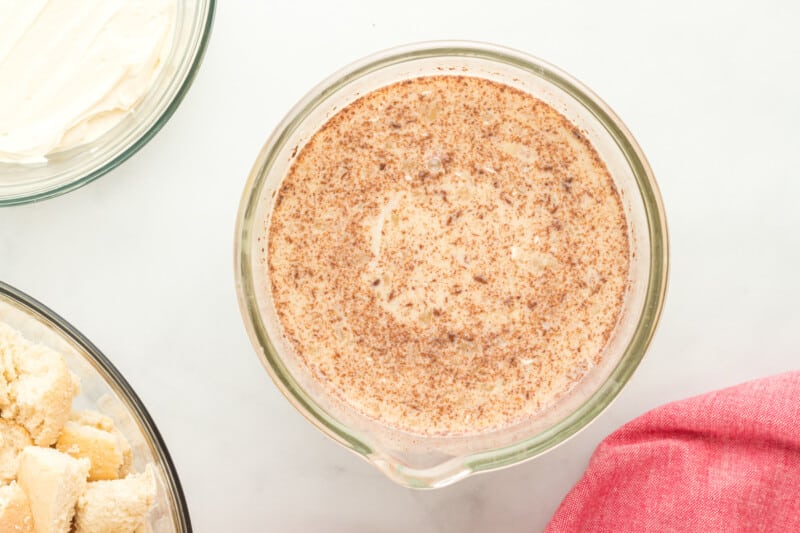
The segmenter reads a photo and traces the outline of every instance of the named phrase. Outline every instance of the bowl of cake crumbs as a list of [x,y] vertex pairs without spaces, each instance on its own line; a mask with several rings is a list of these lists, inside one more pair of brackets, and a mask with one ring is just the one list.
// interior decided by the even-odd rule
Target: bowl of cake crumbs
[[188,511],[177,474],[166,447],[151,417],[131,387],[109,360],[87,339],[59,316],[39,302],[0,281],[0,532],[29,533],[164,533],[192,531]]

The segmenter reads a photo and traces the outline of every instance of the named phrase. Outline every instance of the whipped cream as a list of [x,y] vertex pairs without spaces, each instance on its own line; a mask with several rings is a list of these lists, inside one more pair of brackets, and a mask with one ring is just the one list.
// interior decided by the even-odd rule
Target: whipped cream
[[176,0],[0,0],[0,162],[36,163],[46,161],[46,155],[94,141],[121,121],[144,96],[159,74],[171,46],[176,16]]

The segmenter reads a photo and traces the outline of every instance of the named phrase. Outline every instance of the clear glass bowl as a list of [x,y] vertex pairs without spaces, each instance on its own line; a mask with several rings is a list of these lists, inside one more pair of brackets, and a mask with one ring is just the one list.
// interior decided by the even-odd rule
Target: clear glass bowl
[[[430,488],[443,486],[475,473],[507,466],[535,457],[568,439],[592,420],[611,402],[636,369],[653,335],[663,305],[667,281],[668,241],[664,212],[657,186],[647,161],[626,127],[598,97],[576,80],[551,65],[523,53],[491,45],[467,42],[435,42],[410,45],[385,51],[352,64],[318,85],[289,112],[262,149],[249,176],[238,213],[235,253],[235,276],[241,311],[254,348],[278,387],[304,416],[327,435],[366,459],[395,481],[409,487]],[[631,262],[629,285],[621,317],[605,349],[601,363],[544,415],[499,430],[480,434],[435,438],[406,433],[376,423],[329,398],[306,370],[295,361],[283,339],[271,299],[269,276],[263,255],[274,198],[295,154],[331,115],[365,93],[400,80],[432,74],[470,75],[491,79],[522,89],[553,106],[584,131],[607,165],[620,191],[630,230]]]
[[178,0],[175,31],[171,48],[165,64],[151,88],[131,113],[112,129],[93,142],[48,156],[48,161],[43,164],[0,163],[0,206],[19,204],[42,200],[68,192],[93,181],[122,163],[134,154],[154,136],[173,114],[188,90],[198,70],[210,36],[216,0]]
[[149,464],[154,465],[158,490],[154,505],[149,516],[149,524],[154,533],[186,533],[192,531],[188,509],[178,476],[166,447],[153,421],[142,403],[126,380],[104,355],[87,339],[62,318],[41,303],[5,283],[0,282],[0,320],[21,332],[27,340],[54,348],[64,356],[69,367],[80,378],[81,392],[74,400],[73,409],[92,409],[109,416],[131,444],[133,452],[133,469],[140,472]]

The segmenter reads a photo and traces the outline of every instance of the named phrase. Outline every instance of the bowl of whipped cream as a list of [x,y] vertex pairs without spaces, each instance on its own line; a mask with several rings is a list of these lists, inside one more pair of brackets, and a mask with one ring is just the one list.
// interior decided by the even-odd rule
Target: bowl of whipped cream
[[0,3],[0,206],[32,202],[59,195],[91,182],[123,162],[145,144],[165,123],[176,109],[191,84],[205,50],[213,20],[215,0],[8,0]]

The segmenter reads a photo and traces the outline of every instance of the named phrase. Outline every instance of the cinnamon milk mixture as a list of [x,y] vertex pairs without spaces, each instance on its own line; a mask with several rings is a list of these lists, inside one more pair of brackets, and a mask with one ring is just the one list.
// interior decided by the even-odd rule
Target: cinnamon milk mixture
[[598,361],[619,317],[627,284],[629,264],[628,230],[619,194],[606,167],[589,141],[573,124],[547,104],[520,90],[486,79],[456,75],[417,78],[381,88],[358,99],[332,117],[299,152],[277,195],[265,254],[275,308],[285,337],[299,360],[330,394],[359,412],[390,427],[424,435],[477,433],[506,426],[544,412],[580,380]]

